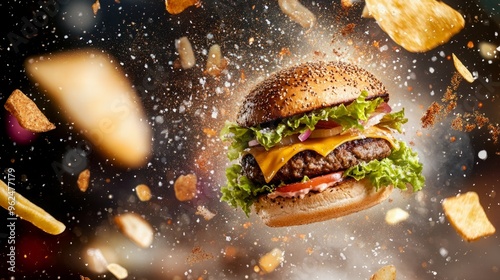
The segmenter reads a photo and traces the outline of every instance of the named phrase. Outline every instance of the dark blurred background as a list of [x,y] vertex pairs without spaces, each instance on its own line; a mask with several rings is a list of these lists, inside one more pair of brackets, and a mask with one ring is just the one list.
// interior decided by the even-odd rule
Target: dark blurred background
[[[457,114],[481,112],[495,125],[499,123],[500,65],[498,50],[495,58],[485,59],[478,50],[481,43],[500,47],[500,7],[498,1],[444,1],[464,15],[467,26],[449,42],[426,53],[410,53],[393,43],[372,19],[360,18],[363,2],[358,2],[347,12],[338,1],[301,2],[317,16],[318,26],[308,33],[282,13],[276,1],[202,1],[201,7],[192,7],[178,15],[169,15],[163,1],[100,1],[101,9],[94,15],[91,8],[92,1],[44,1],[29,3],[9,0],[0,4],[0,12],[5,23],[1,29],[0,62],[0,100],[3,104],[13,89],[22,89],[58,128],[35,136],[28,142],[15,141],[8,135],[9,119],[5,109],[1,114],[0,163],[5,181],[8,167],[15,170],[16,190],[67,225],[64,234],[52,236],[23,221],[16,223],[16,274],[9,273],[6,262],[7,245],[7,211],[0,212],[0,279],[79,279],[79,275],[96,278],[113,278],[112,273],[93,270],[87,252],[88,248],[100,248],[107,256],[128,269],[131,279],[365,279],[384,264],[395,264],[399,279],[479,279],[498,279],[500,275],[500,241],[497,234],[471,243],[463,241],[445,219],[441,206],[442,199],[466,191],[476,191],[493,225],[500,228],[498,188],[499,147],[486,127],[467,132],[451,129],[451,122]],[[426,189],[418,194],[395,192],[391,201],[364,212],[344,218],[306,226],[276,229],[266,228],[254,215],[249,218],[219,201],[218,189],[224,182],[225,159],[223,145],[212,132],[218,132],[226,119],[234,119],[239,102],[253,83],[276,70],[302,61],[319,59],[349,61],[368,68],[391,89],[391,104],[404,108],[410,120],[403,136],[418,151],[425,165]],[[30,56],[83,48],[95,48],[109,53],[119,61],[141,100],[154,133],[153,154],[146,165],[137,169],[124,169],[102,156],[46,94],[27,78],[23,63]],[[451,83],[455,70],[450,58],[454,52],[477,77],[475,83],[462,82],[457,89],[457,109],[430,128],[422,128],[420,118],[433,101],[440,102]],[[121,234],[113,222],[113,215],[127,211],[141,214],[152,224],[156,234],[152,248],[140,249]],[[217,79],[203,74],[207,51],[212,44],[219,44],[229,62],[227,72]],[[199,178],[197,199],[187,202],[175,200],[173,184],[177,176],[194,172]],[[177,57],[175,41],[182,36],[188,36],[195,51],[198,65],[185,71],[174,66]],[[259,257],[277,247],[284,252],[284,262],[274,271],[267,274],[258,269]],[[384,222],[385,211],[397,206],[411,214],[409,219],[394,227]],[[140,203],[132,189],[139,183],[149,184],[154,196],[150,202]],[[91,185],[85,194],[76,187],[77,174],[86,167],[91,170]],[[200,204],[218,214],[207,222],[195,212]],[[187,261],[195,252],[194,248],[202,248],[210,257],[194,262]],[[340,34],[348,23],[356,24],[351,34]]]

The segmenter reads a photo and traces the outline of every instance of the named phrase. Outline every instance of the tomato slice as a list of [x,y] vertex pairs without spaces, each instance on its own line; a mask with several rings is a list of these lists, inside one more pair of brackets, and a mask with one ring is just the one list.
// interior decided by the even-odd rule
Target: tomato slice
[[275,189],[276,192],[284,193],[289,192],[297,192],[302,190],[305,189],[313,188],[319,185],[324,184],[334,183],[342,180],[342,173],[344,172],[334,172],[336,173],[331,173],[329,174],[316,177],[304,182],[293,183],[282,186]]
[[316,123],[315,128],[316,129],[328,129],[333,128],[341,125],[337,123],[337,122],[329,120],[328,121],[324,120],[320,120]]

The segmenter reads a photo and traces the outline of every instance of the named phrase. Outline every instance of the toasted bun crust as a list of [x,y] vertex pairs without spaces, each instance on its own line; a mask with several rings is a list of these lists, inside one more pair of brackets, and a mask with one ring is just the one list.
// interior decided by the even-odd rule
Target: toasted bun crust
[[363,69],[351,64],[336,62],[309,62],[279,71],[255,86],[253,90],[247,95],[237,116],[237,123],[244,127],[251,127],[274,120],[308,112],[313,110],[347,103],[357,98],[364,89],[368,92],[368,99],[382,97],[388,100],[388,93],[384,85],[374,75]]
[[392,186],[382,188],[377,192],[373,186],[366,179],[361,181],[351,180],[347,180],[336,186],[327,189],[320,193],[309,193],[303,198],[286,198],[280,197],[273,199],[269,198],[265,195],[260,197],[254,205],[254,210],[267,226],[274,227],[281,227],[308,224],[327,220],[340,217],[369,208],[378,204],[390,196],[393,190]]

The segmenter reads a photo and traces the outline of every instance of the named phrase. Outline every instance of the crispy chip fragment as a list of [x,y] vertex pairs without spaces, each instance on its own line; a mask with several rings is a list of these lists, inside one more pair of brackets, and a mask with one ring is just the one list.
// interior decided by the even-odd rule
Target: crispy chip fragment
[[139,246],[143,248],[148,248],[152,243],[154,234],[153,229],[149,223],[143,218],[139,215],[134,213],[126,213],[116,216],[115,216],[114,220],[117,225],[122,233]]
[[174,184],[174,189],[176,198],[180,201],[187,201],[192,199],[196,196],[197,186],[196,188],[197,182],[197,178],[196,174],[188,174],[186,175],[182,175],[178,177]]
[[99,9],[101,8],[99,0],[96,0],[92,5],[93,14],[96,15]]
[[50,234],[57,235],[62,233],[66,228],[64,224],[57,220],[47,212],[24,197],[6,184],[0,179],[0,206],[8,210],[10,215],[16,215],[25,220],[30,222],[42,230]]
[[166,10],[171,14],[179,14],[189,7],[191,6],[200,7],[201,5],[201,1],[199,0],[165,0],[165,2]]
[[77,180],[77,184],[80,190],[80,191],[85,192],[88,188],[90,177],[90,170],[88,169],[86,169],[81,172],[80,173]]
[[15,117],[18,121],[21,127],[30,131],[38,133],[43,132],[49,131],[55,129],[55,125],[49,121],[46,117],[40,110],[35,103],[20,90],[16,88],[11,94],[4,105],[5,109]]
[[475,241],[482,237],[486,237],[495,233],[495,229],[489,220],[480,203],[478,193],[471,191],[452,197],[447,198],[443,200],[442,205],[445,214],[450,223],[464,240],[469,241]]
[[452,54],[453,62],[455,67],[458,72],[464,79],[470,83],[474,82],[474,78],[470,71],[469,71],[457,57],[455,54]]
[[430,50],[449,41],[452,37],[463,29],[465,25],[465,20],[461,14],[443,2],[435,0],[407,1],[406,0],[365,0],[369,13],[374,17],[381,28],[385,32],[399,45],[411,52],[425,52]]
[[382,267],[378,270],[371,276],[370,280],[395,280],[396,278],[396,269],[394,265],[387,265]]

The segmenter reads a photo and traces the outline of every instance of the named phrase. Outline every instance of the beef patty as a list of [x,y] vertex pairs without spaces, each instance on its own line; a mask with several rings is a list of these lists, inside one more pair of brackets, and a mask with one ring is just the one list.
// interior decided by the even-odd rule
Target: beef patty
[[[339,146],[325,157],[312,150],[303,151],[295,155],[283,166],[279,170],[270,183],[274,184],[278,184],[282,182],[288,183],[300,181],[305,176],[312,178],[318,176],[338,171],[347,169],[362,162],[368,162],[375,159],[380,160],[387,157],[391,154],[391,146],[389,142],[383,139],[375,138],[366,138],[347,142]],[[243,168],[243,174],[251,180],[261,184],[266,184],[263,174],[254,157],[250,154],[246,154],[241,160],[241,164]]]

